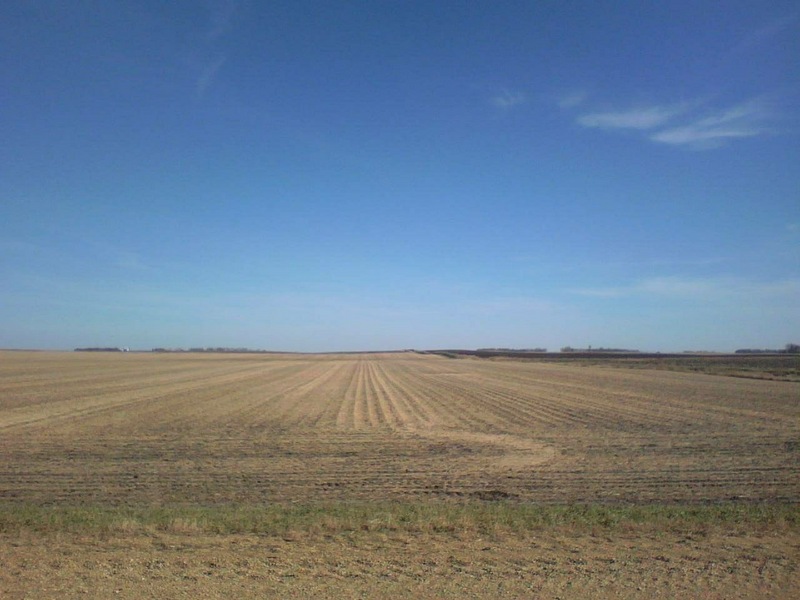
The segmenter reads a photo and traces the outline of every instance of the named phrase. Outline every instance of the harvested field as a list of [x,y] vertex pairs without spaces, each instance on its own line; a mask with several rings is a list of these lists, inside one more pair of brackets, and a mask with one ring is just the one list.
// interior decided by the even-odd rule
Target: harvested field
[[[798,586],[800,471],[800,383],[737,378],[698,373],[547,362],[447,358],[413,353],[346,355],[275,355],[0,352],[0,563],[0,589],[12,598],[231,596],[332,597],[391,597],[411,591],[416,597],[710,597],[786,597]],[[572,504],[587,505],[586,511],[562,512]]]
[[165,598],[514,598],[641,598],[654,599],[697,598],[720,600],[735,598],[793,598],[800,580],[797,565],[797,538],[765,531],[743,533],[660,533],[636,531],[612,534],[590,534],[564,530],[488,537],[468,533],[461,535],[355,534],[329,537],[299,536],[280,538],[163,534],[70,539],[24,535],[0,546],[0,590],[5,590],[5,598],[61,599],[72,598],[160,599]]
[[29,353],[4,352],[0,358],[0,448],[5,459],[0,472],[0,501],[39,505],[260,504],[277,502],[358,500],[505,499],[551,503],[598,502],[642,502],[797,501],[800,497],[800,384],[667,371],[618,369],[563,364],[447,358],[409,353],[349,355],[253,355]]
[[800,354],[749,354],[685,353],[677,354],[625,352],[564,352],[556,353],[492,350],[467,351],[463,350],[443,350],[430,353],[451,358],[478,357],[493,360],[506,360],[548,362],[584,366],[678,371],[700,373],[759,379],[800,382]]

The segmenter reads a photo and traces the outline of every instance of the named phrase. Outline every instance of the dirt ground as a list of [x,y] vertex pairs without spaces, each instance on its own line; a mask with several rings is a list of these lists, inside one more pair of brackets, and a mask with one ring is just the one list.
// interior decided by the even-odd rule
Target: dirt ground
[[793,501],[800,499],[800,383],[756,380],[694,373],[448,358],[410,353],[353,355],[254,355],[39,353],[4,352],[0,356],[0,501],[41,505],[258,504],[299,501],[507,499],[551,503],[596,502],[646,502]]
[[549,530],[518,535],[483,537],[472,534],[457,535],[353,534],[327,537],[303,536],[285,537],[173,535],[71,538],[27,535],[0,538],[0,596],[11,599],[120,598],[395,598],[400,596],[419,598],[793,598],[800,587],[800,536],[795,532],[702,533],[640,532],[584,534],[566,531]]
[[[240,355],[0,352],[0,505],[11,512],[18,507],[252,506],[296,502],[329,503],[357,501],[651,504],[796,503],[800,500],[800,383],[737,378],[699,373],[528,362],[446,358],[412,353],[349,355]],[[0,598],[166,598],[267,597],[309,598],[413,597],[674,598],[792,598],[799,587],[800,542],[797,529],[764,527],[687,531],[639,529],[597,530],[547,528],[483,536],[474,532],[356,532],[327,535],[303,533],[274,536],[122,532],[107,535],[22,530],[0,534]]]

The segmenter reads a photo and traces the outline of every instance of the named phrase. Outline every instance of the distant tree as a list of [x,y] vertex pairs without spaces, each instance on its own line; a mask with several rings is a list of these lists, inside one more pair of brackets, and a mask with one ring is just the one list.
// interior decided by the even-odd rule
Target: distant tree
[[88,347],[86,348],[75,348],[74,351],[79,352],[122,352],[123,350],[118,347]]
[[795,354],[800,353],[800,345],[792,343],[787,343],[785,347],[785,351],[786,353]]

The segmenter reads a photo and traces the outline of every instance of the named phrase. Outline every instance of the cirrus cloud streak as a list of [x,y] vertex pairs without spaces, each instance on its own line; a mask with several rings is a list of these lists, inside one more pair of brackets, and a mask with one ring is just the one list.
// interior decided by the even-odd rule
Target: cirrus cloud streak
[[599,298],[620,298],[636,296],[652,296],[678,298],[716,300],[727,298],[734,299],[748,299],[765,298],[780,299],[800,303],[800,279],[792,278],[770,281],[755,281],[743,278],[732,277],[692,278],[674,276],[646,278],[628,285],[592,288],[573,289],[574,294]]
[[697,150],[717,148],[737,139],[751,138],[779,133],[770,123],[775,116],[763,99],[756,98],[723,108],[704,109],[701,102],[675,105],[660,105],[642,106],[626,110],[587,113],[577,117],[576,122],[584,127],[608,131],[619,130],[640,131],[649,140],[657,143]]
[[607,129],[629,129],[644,130],[651,129],[666,123],[671,119],[685,110],[681,107],[652,106],[623,111],[595,113],[586,114],[578,118],[577,122],[585,127]]

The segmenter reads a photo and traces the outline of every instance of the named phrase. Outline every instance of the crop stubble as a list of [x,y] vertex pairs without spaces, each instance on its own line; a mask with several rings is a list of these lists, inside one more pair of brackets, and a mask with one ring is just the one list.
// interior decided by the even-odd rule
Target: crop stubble
[[547,363],[452,359],[412,353],[345,355],[261,355],[32,353],[2,352],[0,364],[0,501],[45,505],[117,505],[258,503],[357,500],[469,500],[513,499],[542,502],[703,502],[735,499],[796,502],[800,497],[800,384],[661,371],[584,367]]

